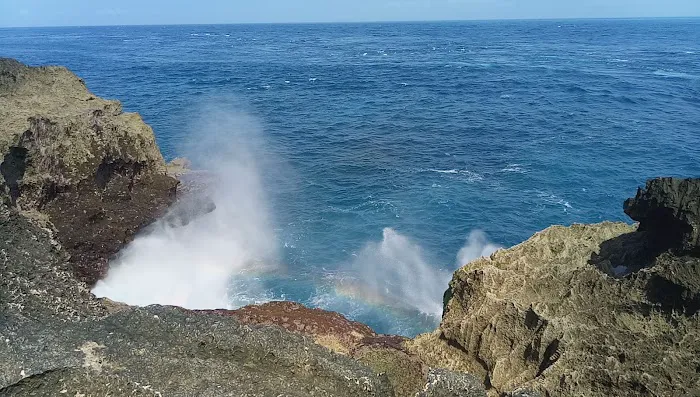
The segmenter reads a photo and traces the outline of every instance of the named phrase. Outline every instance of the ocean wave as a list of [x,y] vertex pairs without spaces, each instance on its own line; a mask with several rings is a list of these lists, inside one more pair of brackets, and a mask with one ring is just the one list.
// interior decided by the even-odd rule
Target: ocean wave
[[699,76],[686,73],[666,70],[657,70],[652,74],[659,76],[669,78],[692,79],[696,79],[700,78]]
[[520,164],[509,164],[504,168],[499,171],[502,172],[517,173],[524,174],[528,172],[522,167],[524,167]]
[[558,205],[563,207],[565,212],[568,212],[569,209],[573,209],[573,206],[566,200],[554,194],[542,191],[536,191],[538,197],[543,201],[548,204],[553,205]]
[[448,169],[450,170],[430,169],[425,170],[425,171],[437,173],[447,175],[461,175],[466,176],[466,180],[469,182],[474,182],[483,181],[484,177],[481,174],[468,170]]

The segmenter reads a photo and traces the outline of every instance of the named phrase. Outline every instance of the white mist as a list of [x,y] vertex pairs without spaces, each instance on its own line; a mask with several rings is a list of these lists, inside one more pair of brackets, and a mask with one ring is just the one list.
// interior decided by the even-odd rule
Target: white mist
[[[220,107],[210,107],[198,111],[200,118],[194,121],[189,137],[191,152],[187,156],[207,172],[207,182],[202,191],[193,193],[192,200],[211,199],[217,208],[213,212],[197,217],[182,227],[172,223],[172,216],[160,221],[136,238],[112,263],[107,277],[96,285],[93,291],[97,296],[140,306],[152,304],[175,305],[192,309],[228,308],[258,302],[265,294],[264,288],[249,275],[270,270],[278,264],[278,246],[259,173],[264,145],[259,124],[252,118],[243,113]],[[228,293],[233,278],[246,276],[245,291],[235,291],[235,297]],[[171,214],[182,213],[193,206],[186,201],[172,209]]]
[[[353,279],[340,287],[351,295],[373,303],[379,303],[401,309],[411,309],[438,318],[442,315],[443,304],[442,299],[444,293],[455,269],[441,270],[426,261],[422,248],[410,239],[390,228],[384,228],[381,242],[371,242],[366,245],[352,262],[346,272],[351,274]],[[489,242],[484,232],[477,230],[471,232],[464,246],[457,255],[457,268],[477,258],[489,255],[501,248]]]

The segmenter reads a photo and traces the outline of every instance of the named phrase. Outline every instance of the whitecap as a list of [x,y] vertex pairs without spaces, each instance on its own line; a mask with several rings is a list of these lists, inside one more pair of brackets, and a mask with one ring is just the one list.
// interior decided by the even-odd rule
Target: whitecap
[[508,164],[506,167],[500,170],[502,172],[520,173],[523,174],[527,172],[522,168],[523,167],[519,164]]
[[572,205],[567,201],[553,194],[545,192],[539,191],[537,193],[538,197],[548,204],[555,205],[560,205],[564,207],[564,211],[567,212],[568,209],[573,209]]
[[316,78],[309,78],[309,80],[307,81],[314,82],[318,79]]
[[688,74],[688,73],[672,71],[664,70],[658,70],[653,73],[653,74],[659,76],[669,78],[695,79],[699,78],[697,77],[699,76]]
[[442,174],[453,175],[461,175],[466,176],[466,180],[471,183],[483,180],[483,176],[478,173],[468,170],[461,170],[453,169],[447,170],[429,169],[428,171]]
[[504,94],[499,97],[502,99],[508,99],[512,98],[512,95],[508,94]]
[[288,84],[291,82],[288,80],[283,81],[287,84]]

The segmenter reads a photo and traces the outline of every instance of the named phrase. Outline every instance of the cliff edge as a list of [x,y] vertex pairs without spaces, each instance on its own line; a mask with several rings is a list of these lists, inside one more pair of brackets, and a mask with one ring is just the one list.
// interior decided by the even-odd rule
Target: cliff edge
[[81,79],[64,67],[29,67],[10,59],[0,59],[0,183],[0,200],[39,220],[48,220],[58,232],[57,238],[68,252],[73,271],[82,280],[92,285],[105,275],[109,258],[118,252],[139,230],[160,217],[175,198],[178,181],[166,175],[166,167],[151,128],[136,113],[125,113],[118,101],[104,100],[92,94]]
[[625,205],[626,210],[642,222],[639,228],[622,223],[604,223],[592,225],[555,226],[537,234],[522,244],[470,263],[456,272],[446,293],[444,315],[438,330],[411,341],[411,349],[430,365],[478,374],[493,396],[524,387],[537,390],[548,396],[683,396],[700,394],[700,261],[697,255],[698,212],[700,208],[700,179],[661,178],[652,181]]

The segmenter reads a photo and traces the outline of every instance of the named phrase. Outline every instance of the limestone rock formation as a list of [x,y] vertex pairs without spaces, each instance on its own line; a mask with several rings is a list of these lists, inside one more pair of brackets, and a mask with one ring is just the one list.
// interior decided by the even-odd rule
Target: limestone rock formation
[[[700,394],[700,259],[692,256],[674,256],[671,252],[659,253],[656,236],[669,222],[656,217],[641,230],[623,223],[605,223],[594,225],[555,226],[537,234],[522,244],[470,263],[456,272],[446,295],[445,311],[439,330],[410,342],[410,350],[419,355],[428,365],[473,373],[480,376],[491,395],[506,395],[509,390],[528,388],[550,396],[578,395],[583,396],[683,396]],[[699,194],[691,188],[693,181],[663,180],[649,183],[647,192],[657,192],[653,207],[665,205],[682,222],[697,224],[689,214]],[[686,246],[692,233],[677,234]],[[657,183],[666,186],[665,190],[656,190]]]
[[89,284],[93,284],[105,274],[108,260],[143,227],[154,221],[175,199],[177,180],[166,175],[166,167],[150,127],[144,123],[138,114],[124,113],[120,102],[101,99],[89,92],[82,80],[63,67],[28,67],[14,60],[0,59],[0,200],[40,219],[49,220],[58,231],[57,238],[71,255],[70,261],[75,273]]
[[307,308],[300,304],[292,302],[271,302],[266,304],[244,307],[234,311],[216,310],[211,312],[227,316],[234,316],[244,323],[249,324],[276,325],[290,331],[304,334],[313,337],[317,343],[341,354],[349,354],[363,339],[376,336],[370,327],[361,323],[348,320],[339,313],[329,312],[318,309]]

